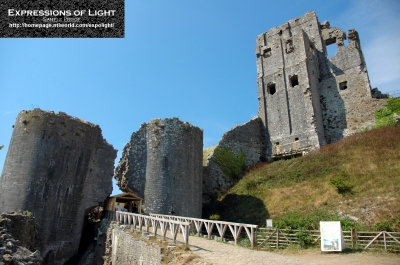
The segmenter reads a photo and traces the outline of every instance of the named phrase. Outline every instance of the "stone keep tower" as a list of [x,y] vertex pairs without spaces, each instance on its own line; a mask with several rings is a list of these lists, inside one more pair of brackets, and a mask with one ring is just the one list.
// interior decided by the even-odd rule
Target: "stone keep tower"
[[122,157],[115,172],[115,177],[121,190],[135,193],[144,199],[144,213],[151,213],[170,214],[172,208],[175,215],[200,218],[202,213],[202,164],[203,132],[200,128],[191,125],[176,118],[162,120],[156,119],[142,125],[138,131],[132,134],[130,142],[125,146]]
[[57,114],[38,109],[31,111],[21,111],[17,117],[2,174],[0,180],[0,212],[27,210],[33,213],[39,225],[36,244],[44,258],[44,264],[62,264],[77,253],[85,217],[88,209],[98,205],[106,199],[112,191],[112,179],[116,150],[103,139],[99,126],[62,113]]
[[[330,28],[329,22],[319,23],[315,12],[308,12],[304,16],[291,20],[286,23],[258,36],[256,42],[258,94],[259,102],[259,115],[262,119],[265,132],[267,159],[295,155],[317,148],[325,144],[334,142],[366,126],[373,124],[375,109],[382,107],[382,102],[371,99],[370,85],[365,63],[356,31],[350,30],[348,36],[350,45],[345,45],[346,34],[341,30],[336,28]],[[338,53],[329,59],[327,57],[326,45],[336,44],[338,48]]]

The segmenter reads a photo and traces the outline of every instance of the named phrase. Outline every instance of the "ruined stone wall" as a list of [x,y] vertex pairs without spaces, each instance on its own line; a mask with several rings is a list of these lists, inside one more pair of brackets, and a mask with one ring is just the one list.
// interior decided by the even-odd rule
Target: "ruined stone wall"
[[238,180],[236,177],[228,176],[219,165],[216,160],[216,154],[222,149],[229,150],[232,154],[237,155],[243,152],[245,160],[245,169],[255,164],[261,160],[264,160],[264,141],[262,129],[262,120],[258,117],[256,117],[244,124],[236,126],[222,136],[221,140],[207,158],[206,164],[203,168],[203,202],[206,203],[213,199],[215,199],[233,185]]
[[355,30],[349,30],[348,36],[349,46],[344,45],[346,34],[342,31],[336,28],[330,28],[329,22],[324,22],[322,26],[322,38],[327,45],[337,45],[337,53],[326,61],[328,71],[323,73],[320,78],[319,89],[326,139],[328,144],[337,141],[363,128],[368,127],[374,124],[374,114],[376,110],[384,107],[385,103],[383,100],[373,99],[371,95],[371,89],[366,64],[361,50],[361,46],[358,34]]
[[[293,19],[258,36],[256,41],[257,69],[258,73],[259,115],[262,119],[265,130],[267,160],[276,157],[303,153],[326,144],[331,143],[374,123],[374,110],[384,107],[384,102],[372,99],[368,75],[357,32],[353,30],[349,30],[349,46],[345,45],[346,34],[340,29],[330,27],[329,22],[319,23],[315,12],[308,12],[302,17]],[[338,53],[328,60],[326,45],[338,45]]]
[[106,260],[105,264],[146,264],[161,265],[164,257],[162,249],[159,245],[145,241],[138,236],[137,238],[133,237],[134,231],[123,226],[113,223],[110,228],[108,232],[109,233],[108,237],[109,239],[107,243]]
[[162,120],[156,119],[142,125],[138,131],[132,134],[130,142],[125,146],[123,154],[115,173],[119,187],[124,191],[133,192],[144,199],[143,209],[145,213],[152,213],[169,214],[172,208],[175,215],[194,217],[201,217],[202,201],[202,157],[203,135],[202,130],[176,118]]
[[317,101],[318,95],[313,95],[312,86],[318,79],[318,56],[309,50],[315,50],[315,45],[310,40],[303,28],[306,28],[308,32],[318,31],[318,23],[315,15],[310,14],[297,20],[292,20],[282,26],[274,28],[257,37],[257,45],[256,49],[257,59],[258,81],[259,101],[260,105],[259,114],[262,118],[267,132],[267,160],[276,157],[297,154],[307,150],[317,148],[325,143],[324,133],[318,133],[318,127],[322,129],[322,121],[320,108]]
[[11,235],[14,239],[18,241],[18,245],[26,248],[30,250],[30,251],[34,251],[35,242],[37,234],[37,228],[38,224],[33,216],[28,216],[21,212],[12,212],[8,213],[2,213],[0,217],[0,225],[2,229]]
[[116,150],[103,139],[99,126],[62,113],[57,114],[38,109],[31,111],[22,111],[17,117],[2,174],[0,180],[0,211],[4,212],[20,210],[27,210],[33,213],[39,225],[38,230],[38,236],[36,244],[44,257],[44,264],[62,264],[77,252],[79,245],[86,209],[97,205],[105,200],[112,191],[112,177]]
[[21,212],[14,212],[7,214],[1,214],[0,219],[0,264],[22,264],[39,265],[43,261],[39,251],[33,251],[33,248],[37,231],[37,224],[34,217],[25,214]]
[[[144,231],[137,230],[131,226],[118,224],[120,223],[110,222],[106,235],[106,248],[105,253],[103,252],[104,265],[121,264],[137,265],[150,264],[154,265],[163,264],[180,264],[185,263],[184,258],[189,256],[191,252],[188,252],[185,245],[174,242],[170,239],[157,236]],[[87,262],[86,264],[95,264]]]

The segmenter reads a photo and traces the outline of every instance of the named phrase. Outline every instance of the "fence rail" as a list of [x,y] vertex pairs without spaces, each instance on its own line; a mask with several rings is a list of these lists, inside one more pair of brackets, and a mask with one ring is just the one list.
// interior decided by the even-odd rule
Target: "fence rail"
[[203,226],[203,224],[207,232],[208,237],[211,238],[212,231],[215,226],[218,231],[220,238],[224,238],[226,232],[228,227],[234,238],[235,246],[238,242],[242,229],[246,230],[246,234],[250,241],[253,248],[256,240],[256,236],[258,225],[229,222],[211,220],[185,217],[168,215],[154,214],[149,215],[159,218],[178,221],[182,222],[186,222],[190,223],[191,227],[195,229],[197,235],[200,235]]
[[118,211],[105,211],[105,218],[111,221],[116,221],[128,225],[130,225],[140,230],[144,227],[147,232],[151,229],[155,236],[159,228],[164,239],[166,237],[166,233],[169,227],[169,229],[172,237],[175,243],[176,241],[177,234],[180,229],[186,245],[190,244],[189,243],[189,239],[190,223],[188,222],[174,220],[170,220],[163,218],[157,218],[159,217],[145,215],[126,212]]
[[382,249],[395,251],[400,252],[400,232],[388,232],[384,231],[378,232],[358,231],[356,235],[358,248],[359,247],[366,249],[368,248],[373,249]]
[[[244,229],[252,247],[256,244],[261,247],[284,248],[291,244],[300,244],[299,232],[305,232],[302,230],[276,229],[268,228],[260,228],[256,225],[211,220],[178,216],[155,214],[146,215],[117,211],[105,211],[105,218],[109,220],[131,225],[140,230],[144,228],[148,233],[150,229],[157,236],[157,230],[160,229],[163,237],[165,238],[168,227],[175,243],[179,229],[184,237],[185,244],[189,244],[189,234],[190,230],[195,231],[198,236],[201,232],[204,225],[208,236],[211,239],[213,228],[216,227],[219,235],[223,239],[228,228],[232,234],[237,245],[240,233]],[[383,249],[387,251],[400,252],[400,232],[388,232],[384,231],[378,232],[351,230],[353,231],[343,231],[343,236],[346,246],[354,248],[373,249]],[[306,230],[311,237],[313,244],[320,243],[320,230]]]
[[[372,232],[351,230],[353,231],[343,231],[343,236],[346,246],[351,246],[352,248],[375,249],[382,249],[400,252],[400,233],[396,232],[388,232],[384,231],[380,232]],[[301,230],[276,229],[266,228],[259,228],[257,232],[257,244],[261,247],[284,248],[291,244],[299,244],[300,240],[296,234]],[[306,230],[312,238],[312,243],[320,243],[320,230]]]

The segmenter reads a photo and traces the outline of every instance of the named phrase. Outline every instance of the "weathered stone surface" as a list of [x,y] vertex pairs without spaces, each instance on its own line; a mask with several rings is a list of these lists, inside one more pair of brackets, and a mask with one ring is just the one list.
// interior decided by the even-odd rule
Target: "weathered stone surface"
[[385,98],[389,98],[391,97],[390,94],[382,94],[380,90],[378,88],[375,88],[371,89],[371,94],[372,98],[379,99]]
[[120,228],[115,224],[111,229],[111,235],[109,243],[108,241],[109,249],[109,253],[112,264],[147,264],[162,265],[163,255],[164,257],[161,247],[156,244],[150,244],[144,240],[139,238],[135,238],[129,233]]
[[0,211],[5,212],[21,210],[27,210],[33,213],[39,225],[36,245],[40,250],[44,257],[44,264],[62,264],[78,251],[83,222],[85,217],[85,210],[92,207],[105,200],[112,190],[112,177],[116,150],[103,139],[99,126],[62,113],[57,114],[38,109],[31,111],[21,111],[17,118],[7,156],[0,181]]
[[191,125],[176,118],[162,120],[156,119],[142,125],[138,131],[132,134],[130,142],[125,147],[120,161],[115,173],[118,185],[123,191],[133,192],[144,199],[143,210],[147,213],[169,214],[172,208],[175,215],[194,217],[201,217],[202,201],[201,195],[202,191],[202,161],[203,131],[197,127]]
[[[121,264],[155,264],[180,264],[185,263],[183,259],[189,255],[183,246],[178,246],[169,239],[164,240],[162,237],[149,236],[147,232],[141,231],[128,226],[121,225],[115,222],[111,222],[107,231],[106,250],[103,257],[104,259],[104,265]],[[180,252],[176,251],[178,248]]]
[[[340,29],[331,27],[328,21],[319,24],[315,12],[308,12],[303,16],[289,21],[281,26],[275,27],[257,37],[256,46],[258,81],[259,115],[262,119],[265,130],[266,148],[266,156],[268,160],[276,157],[297,155],[338,140],[374,123],[374,110],[384,107],[385,102],[371,98],[370,85],[368,75],[357,32],[351,29],[348,34],[349,46],[345,45],[346,34]],[[328,60],[326,46],[332,44],[338,47],[338,53]]]
[[222,136],[221,140],[211,153],[208,156],[206,165],[203,168],[203,203],[209,202],[213,198],[215,198],[232,186],[238,179],[234,177],[241,177],[239,176],[228,176],[218,164],[216,160],[216,154],[222,149],[229,150],[232,154],[237,155],[241,153],[244,155],[245,161],[245,168],[252,166],[261,160],[264,160],[264,143],[261,119],[256,117],[245,124],[236,126]]
[[385,107],[385,101],[377,99],[373,99],[371,95],[371,89],[365,61],[361,50],[361,46],[358,34],[354,29],[348,31],[348,46],[343,44],[343,40],[337,38],[333,45],[337,45],[338,52],[329,59],[325,60],[330,72],[320,77],[319,90],[326,142],[329,143],[335,142],[362,129],[373,125],[375,121],[375,110]]
[[35,241],[35,238],[37,230],[37,224],[34,217],[28,216],[24,213],[20,212],[15,212],[7,214],[1,214],[0,221],[0,264],[26,264],[37,265],[41,264],[42,260],[39,250],[32,252]]
[[8,233],[12,235],[16,242],[10,241],[11,242],[16,243],[20,246],[24,247],[32,251],[34,251],[35,242],[38,226],[36,222],[34,217],[28,216],[24,214],[16,212],[11,212],[7,214],[1,214],[0,225],[3,229],[5,229]]

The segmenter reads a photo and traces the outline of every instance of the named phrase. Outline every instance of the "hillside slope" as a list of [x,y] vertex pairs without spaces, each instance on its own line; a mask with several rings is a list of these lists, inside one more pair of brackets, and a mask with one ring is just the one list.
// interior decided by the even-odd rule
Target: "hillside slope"
[[203,216],[208,219],[211,215],[218,216],[222,220],[252,223],[263,225],[266,218],[278,219],[284,217],[293,212],[302,214],[305,216],[320,211],[332,213],[355,220],[364,227],[372,227],[387,222],[397,231],[400,227],[400,127],[389,126],[355,134],[303,157],[277,161],[272,163],[261,163],[250,170],[245,175],[237,184],[215,202],[203,207]]

